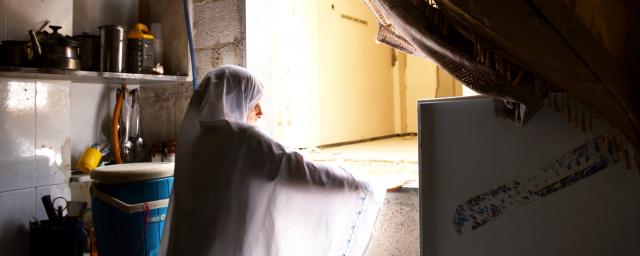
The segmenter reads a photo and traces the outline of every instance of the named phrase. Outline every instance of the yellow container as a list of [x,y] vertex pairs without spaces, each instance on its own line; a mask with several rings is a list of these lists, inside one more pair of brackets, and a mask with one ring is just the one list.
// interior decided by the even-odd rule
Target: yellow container
[[131,29],[127,35],[128,39],[149,39],[153,40],[154,38],[147,26],[141,23],[136,23]]
[[99,165],[102,156],[101,152],[96,149],[92,147],[88,147],[84,152],[77,164],[77,168],[84,173],[88,174]]

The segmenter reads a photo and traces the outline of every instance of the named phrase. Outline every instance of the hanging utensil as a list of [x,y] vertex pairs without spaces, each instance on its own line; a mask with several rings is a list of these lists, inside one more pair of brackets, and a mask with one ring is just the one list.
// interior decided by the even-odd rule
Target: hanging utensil
[[125,91],[125,96],[127,93],[130,97],[124,97],[121,113],[120,124],[119,128],[121,141],[120,148],[121,146],[121,154],[122,160],[126,163],[133,162],[134,158],[133,153],[133,144],[131,141],[131,124],[132,102],[131,91]]
[[133,144],[134,158],[136,162],[142,162],[146,161],[146,147],[143,139],[141,133],[141,125],[140,121],[141,117],[140,112],[140,106],[139,102],[140,94],[139,88],[132,91],[133,95],[132,96],[132,107],[133,111],[132,116],[132,132],[133,130],[132,138]]
[[116,163],[120,164],[124,163],[121,156],[120,146],[120,142],[118,132],[119,121],[125,94],[126,90],[126,83],[122,82],[119,90],[118,90],[116,98],[117,98],[113,116],[112,125],[112,144],[114,156]]
[[40,198],[43,204],[45,211],[52,226],[58,224],[59,220],[50,195],[46,195]]

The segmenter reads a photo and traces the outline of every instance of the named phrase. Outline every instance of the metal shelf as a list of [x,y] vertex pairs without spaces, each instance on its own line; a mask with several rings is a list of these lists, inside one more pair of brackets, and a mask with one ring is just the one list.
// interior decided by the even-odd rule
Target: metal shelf
[[116,83],[120,83],[124,82],[128,84],[154,84],[170,82],[186,82],[191,81],[189,76],[157,75],[147,74],[121,73],[71,70],[54,69],[36,68],[0,66],[0,77],[11,77],[16,78],[39,79],[64,80],[70,80],[73,82],[93,82]]

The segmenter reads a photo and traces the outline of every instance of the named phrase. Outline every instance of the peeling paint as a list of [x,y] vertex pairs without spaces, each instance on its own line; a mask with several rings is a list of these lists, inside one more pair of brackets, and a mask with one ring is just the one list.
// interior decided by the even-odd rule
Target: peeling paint
[[535,175],[518,179],[498,186],[486,192],[473,197],[458,205],[452,220],[455,230],[461,235],[479,228],[508,212],[513,211],[532,203],[594,174],[618,162],[619,149],[612,143],[607,145],[604,136],[599,136],[549,162],[536,171]]
[[59,171],[63,172],[68,173],[71,168],[71,147],[72,149],[71,139],[67,137],[64,141],[64,143],[60,148],[61,159],[62,159],[61,163],[57,166]]

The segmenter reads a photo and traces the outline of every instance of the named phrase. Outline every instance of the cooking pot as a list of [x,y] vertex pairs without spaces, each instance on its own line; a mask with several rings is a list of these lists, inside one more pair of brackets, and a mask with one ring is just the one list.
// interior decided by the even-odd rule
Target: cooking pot
[[100,36],[94,35],[87,33],[82,33],[73,37],[73,39],[79,43],[79,51],[78,55],[81,63],[81,69],[83,70],[98,71],[100,62]]
[[2,45],[0,45],[0,55],[2,56],[0,59],[0,65],[3,66],[28,67],[28,52],[27,41],[5,40],[7,41],[2,41]]
[[100,32],[100,71],[105,72],[126,72],[127,41],[125,32],[128,28],[118,25],[105,25],[98,27]]
[[31,47],[33,54],[32,59],[37,67],[50,68],[58,68],[62,69],[75,70],[79,69],[81,64],[78,55],[79,43],[68,36],[65,36],[57,32],[62,27],[58,26],[48,26],[54,31],[50,33],[42,31],[35,32],[31,29],[29,33],[31,40]]

